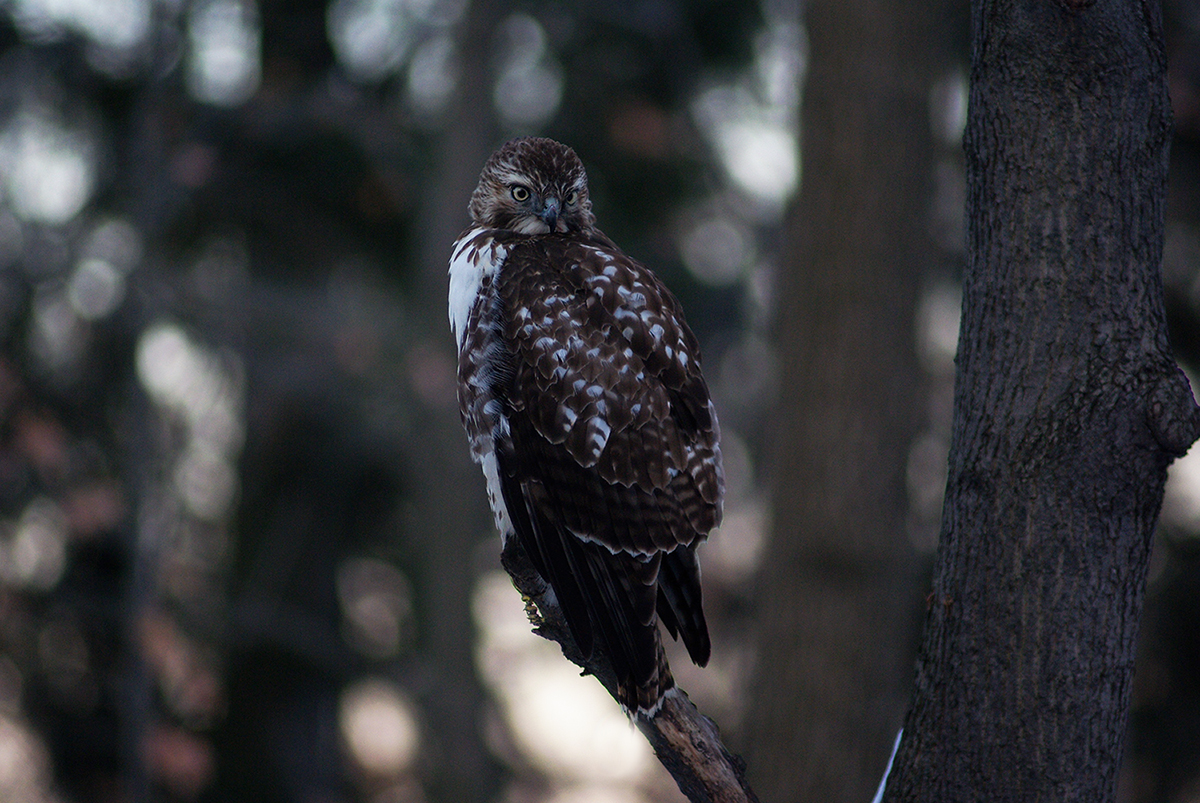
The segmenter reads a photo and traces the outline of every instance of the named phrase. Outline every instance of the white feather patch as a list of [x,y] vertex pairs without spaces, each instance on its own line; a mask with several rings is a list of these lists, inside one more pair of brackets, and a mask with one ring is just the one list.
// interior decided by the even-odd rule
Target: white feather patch
[[507,250],[504,246],[496,244],[492,238],[480,236],[488,230],[480,228],[473,228],[462,235],[454,246],[449,267],[449,299],[448,308],[450,325],[460,351],[465,339],[467,322],[479,291],[484,276],[495,276],[507,255]]
[[488,451],[480,460],[485,478],[489,503],[493,513],[496,526],[501,535],[504,544],[507,540],[514,531],[503,497],[498,470],[498,462],[494,451]]

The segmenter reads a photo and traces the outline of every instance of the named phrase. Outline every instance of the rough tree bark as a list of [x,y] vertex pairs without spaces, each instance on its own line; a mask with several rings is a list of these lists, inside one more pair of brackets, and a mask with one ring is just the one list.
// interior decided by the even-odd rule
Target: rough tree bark
[[907,506],[904,467],[920,413],[913,315],[922,274],[934,250],[923,214],[930,207],[933,147],[928,102],[933,69],[932,4],[889,0],[810,0],[805,7],[811,59],[802,107],[804,182],[788,221],[786,255],[780,277],[779,342],[784,370],[774,461],[774,523],[759,583],[758,669],[742,741],[755,786],[766,800],[865,801],[876,787],[902,715],[911,665],[912,605],[918,594],[905,528]]
[[1200,428],[1197,409],[1168,345],[1160,273],[1170,111],[1167,98],[1160,11],[1154,0],[976,0],[973,7],[971,94],[966,138],[969,236],[952,437],[942,531],[913,699],[885,801],[1112,801],[1121,754],[1147,564],[1168,464],[1190,446]]

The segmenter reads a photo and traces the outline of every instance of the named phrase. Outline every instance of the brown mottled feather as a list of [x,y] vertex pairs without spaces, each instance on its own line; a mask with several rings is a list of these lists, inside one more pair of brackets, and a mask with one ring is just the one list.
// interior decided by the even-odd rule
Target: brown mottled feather
[[[499,471],[497,523],[510,526],[558,597],[566,620],[585,656],[599,645],[609,657],[618,677],[618,698],[628,710],[652,711],[673,683],[657,632],[658,617],[701,666],[709,660],[710,644],[702,608],[696,547],[720,521],[723,488],[717,422],[700,369],[699,347],[675,298],[648,269],[628,257],[594,227],[583,168],[569,147],[532,137],[507,144],[487,162],[470,206],[477,225],[460,238],[452,265],[451,295],[454,305],[456,261],[460,281],[477,265],[499,270],[484,271],[467,315],[461,312],[459,375],[463,420],[478,461],[495,452]],[[532,205],[575,192],[577,200],[556,217],[531,214]],[[510,188],[519,182],[533,198],[521,205]]]

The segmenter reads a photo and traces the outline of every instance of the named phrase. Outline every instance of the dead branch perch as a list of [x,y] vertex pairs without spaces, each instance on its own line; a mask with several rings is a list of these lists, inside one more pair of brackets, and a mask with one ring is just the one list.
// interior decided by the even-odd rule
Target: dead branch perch
[[[673,777],[683,794],[693,803],[759,803],[746,781],[744,760],[724,748],[716,724],[698,711],[682,690],[677,688],[666,696],[658,713],[652,719],[636,718],[636,725],[649,742],[659,760]],[[597,646],[591,659],[585,661],[574,641],[548,586],[536,571],[515,538],[510,538],[501,555],[501,562],[526,602],[526,609],[538,635],[559,644],[565,657],[597,678],[615,700],[616,680],[606,655]]]

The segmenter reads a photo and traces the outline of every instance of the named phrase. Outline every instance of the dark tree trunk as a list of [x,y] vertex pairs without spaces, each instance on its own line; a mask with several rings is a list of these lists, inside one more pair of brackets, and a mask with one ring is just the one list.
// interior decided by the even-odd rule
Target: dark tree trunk
[[978,0],[973,5],[972,76],[967,134],[969,252],[958,355],[954,420],[942,530],[914,695],[886,800],[1102,801],[1114,798],[1149,553],[1168,465],[1197,437],[1197,410],[1168,346],[1160,276],[1169,115],[1159,8],[1150,0]]
[[909,673],[912,599],[918,595],[907,539],[904,465],[921,414],[913,315],[922,272],[933,249],[922,213],[930,207],[932,144],[928,107],[933,55],[929,32],[931,5],[900,0],[809,0],[805,9],[811,57],[803,108],[804,185],[788,220],[786,255],[780,279],[779,340],[784,373],[775,463],[774,523],[759,589],[758,675],[754,682],[743,747],[753,780],[764,800],[864,801],[875,789],[899,723]]

